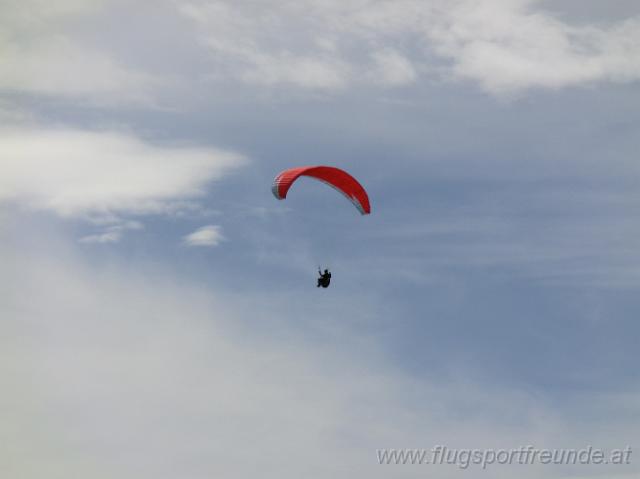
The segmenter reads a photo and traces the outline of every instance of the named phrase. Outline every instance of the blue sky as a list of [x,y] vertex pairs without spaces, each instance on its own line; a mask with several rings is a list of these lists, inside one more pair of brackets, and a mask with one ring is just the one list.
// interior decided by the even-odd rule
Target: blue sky
[[[2,477],[176,478],[331,477],[638,477],[636,466],[497,466],[487,471],[446,466],[378,466],[374,452],[380,447],[565,447],[634,448],[638,441],[637,319],[639,310],[638,194],[640,8],[633,2],[498,0],[231,2],[207,0],[126,3],[116,0],[23,1],[0,5],[0,225],[0,328],[3,443],[10,444],[0,455]],[[364,218],[342,197],[322,184],[302,178],[281,203],[270,194],[272,178],[282,169],[305,164],[334,164],[354,174],[370,192],[373,214]],[[314,285],[317,266],[332,268],[333,286],[320,292]]]

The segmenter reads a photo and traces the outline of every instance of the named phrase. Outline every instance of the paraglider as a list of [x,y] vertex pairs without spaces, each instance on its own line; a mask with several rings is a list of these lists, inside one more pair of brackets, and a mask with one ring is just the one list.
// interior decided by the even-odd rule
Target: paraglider
[[317,287],[321,287],[326,288],[329,286],[331,278],[331,273],[326,269],[325,269],[323,274],[320,269],[321,268],[318,269],[319,277],[317,283]]
[[[363,186],[352,176],[344,170],[335,167],[325,166],[304,166],[284,170],[275,177],[272,188],[273,195],[279,200],[284,200],[287,196],[288,191],[296,180],[303,176],[309,177],[325,183],[344,195],[356,208],[363,215],[368,215],[371,211],[370,201],[367,193]],[[319,268],[319,277],[317,281],[317,287],[327,288],[330,284],[331,274],[328,269],[325,269],[323,274]]]
[[341,193],[364,215],[370,214],[371,211],[369,199],[367,192],[358,181],[345,171],[335,167],[323,166],[304,166],[285,170],[276,176],[273,183],[272,192],[277,199],[282,200],[286,198],[288,192],[292,185],[299,177],[304,176],[314,178],[327,184]]

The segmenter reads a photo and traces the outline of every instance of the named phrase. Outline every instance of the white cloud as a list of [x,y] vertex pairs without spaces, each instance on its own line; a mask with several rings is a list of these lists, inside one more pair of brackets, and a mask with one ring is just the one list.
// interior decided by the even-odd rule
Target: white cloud
[[254,55],[249,59],[253,64],[253,68],[243,73],[242,78],[249,83],[262,84],[272,86],[280,84],[290,84],[295,86],[313,89],[340,89],[346,86],[348,71],[348,67],[345,63],[338,60],[323,58],[315,58],[285,54],[280,56]]
[[112,225],[107,227],[102,232],[85,236],[79,239],[79,243],[94,243],[99,244],[112,243],[116,243],[120,241],[125,231],[130,230],[138,230],[143,229],[143,225],[137,221],[126,221],[118,218],[112,221]]
[[[637,423],[611,424],[603,436],[600,423],[604,412],[619,412],[620,398],[606,397],[594,424],[581,420],[578,427],[542,399],[522,391],[505,389],[493,384],[472,384],[464,374],[455,374],[457,381],[411,376],[388,364],[354,313],[368,307],[362,298],[308,313],[307,324],[327,324],[326,311],[333,311],[330,324],[341,324],[341,329],[319,341],[302,335],[290,325],[299,323],[295,299],[287,295],[266,300],[248,290],[236,295],[199,288],[180,277],[147,272],[137,264],[87,265],[51,247],[58,242],[47,237],[45,254],[6,242],[7,230],[0,231],[0,283],[4,285],[0,306],[0,344],[4,359],[0,364],[0,438],[5,446],[0,454],[0,470],[5,478],[38,479],[45,477],[72,477],[157,479],[223,477],[231,479],[253,477],[257,470],[265,478],[388,477],[397,470],[405,477],[424,477],[426,467],[436,477],[464,478],[482,471],[461,470],[454,466],[378,466],[374,449],[384,447],[517,447],[522,445],[582,447],[586,438],[597,447],[622,447],[636,436]],[[550,467],[496,466],[487,471],[487,477],[565,477],[567,470]],[[604,466],[594,473],[611,478],[614,471]],[[635,401],[627,394],[627,409],[633,418]],[[636,474],[637,466],[614,472]],[[262,329],[251,327],[258,320]]]
[[189,246],[206,246],[210,247],[219,245],[225,238],[222,234],[222,228],[217,225],[208,225],[200,228],[186,236],[183,238],[184,243]]
[[73,130],[1,130],[0,135],[0,201],[9,201],[32,209],[52,211],[61,216],[96,216],[114,213],[166,213],[177,202],[202,195],[210,182],[245,162],[243,157],[235,153],[209,148],[169,147],[153,145],[128,134],[111,132],[93,132]]
[[160,84],[159,80],[150,75],[125,66],[104,48],[92,46],[89,40],[73,34],[82,30],[84,20],[98,17],[104,13],[104,7],[113,2],[102,0],[45,2],[41,0],[27,0],[21,1],[9,0],[0,4],[0,42],[2,46],[2,61],[0,65],[0,90],[32,93],[80,98],[99,104],[105,104],[115,101],[142,102],[151,103],[150,89]]
[[[450,79],[468,79],[478,82],[485,90],[497,94],[515,92],[533,87],[556,88],[602,81],[626,82],[640,80],[640,59],[636,53],[640,46],[640,18],[632,18],[608,25],[575,26],[545,10],[537,9],[538,0],[383,0],[378,2],[305,0],[298,2],[230,2],[214,0],[195,0],[180,7],[180,11],[200,26],[204,42],[212,51],[219,72],[250,82],[271,85],[286,84],[307,88],[336,89],[368,82],[391,86],[400,86],[417,80],[417,71],[444,71],[427,67],[433,63],[433,53],[449,61],[447,72]],[[391,46],[405,46],[405,52]]]
[[[143,24],[150,2],[140,2],[141,8],[131,15],[130,5],[115,0],[61,1],[54,6],[40,0],[10,1],[0,5],[0,42],[3,46],[3,60],[0,64],[0,91],[44,94],[109,104],[125,101],[157,105],[162,97],[165,104],[172,104],[171,95],[199,84],[198,78],[226,79],[271,88],[280,86],[317,91],[335,92],[367,85],[391,88],[427,80],[428,75],[439,74],[450,80],[471,80],[493,94],[507,94],[533,88],[557,88],[601,82],[631,82],[640,79],[640,61],[635,53],[640,43],[640,17],[631,17],[616,21],[573,24],[570,17],[552,14],[539,0],[381,0],[374,2],[355,0],[301,0],[297,2],[203,0],[160,2],[153,12],[158,15],[158,23]],[[198,39],[209,51],[208,71],[204,73],[199,51],[180,42],[192,35],[181,20],[186,17],[196,24]],[[122,34],[131,40],[126,54],[119,39],[110,32],[118,15],[128,15],[129,22]],[[175,49],[161,57],[151,45],[169,32],[176,38]],[[95,34],[88,35],[89,26],[95,29]],[[162,23],[164,32],[154,28]]]
[[544,11],[536,11],[536,0],[486,0],[479,2],[467,0],[460,0],[451,4],[449,8],[425,34],[438,53],[452,60],[454,73],[459,77],[477,80],[486,90],[496,93],[515,91],[532,87],[557,88],[600,81],[637,81],[640,77],[640,60],[635,53],[640,46],[640,18],[633,18],[608,26],[573,26]]
[[107,231],[107,232],[91,235],[85,236],[79,239],[79,242],[84,243],[96,243],[100,244],[109,243],[116,243],[120,241],[122,234],[120,231]]
[[413,83],[417,79],[417,74],[411,62],[406,57],[391,49],[386,49],[372,53],[376,66],[373,72],[374,77],[373,81],[389,86],[401,86]]
[[302,38],[303,44],[296,46],[294,37],[300,29],[304,29],[305,17],[301,18],[303,25],[292,25],[290,13],[301,13],[294,4],[284,7],[265,4],[246,5],[216,1],[212,2],[192,2],[181,5],[180,10],[184,15],[193,20],[201,27],[204,43],[215,53],[217,62],[221,67],[246,82],[272,86],[280,84],[287,84],[304,88],[333,90],[345,87],[350,74],[349,65],[327,48],[330,40],[311,41],[312,45],[305,45],[309,38]]
[[144,89],[156,83],[150,76],[129,70],[118,64],[116,60],[104,52],[80,44],[60,35],[54,35],[44,41],[26,45],[13,41],[3,46],[3,60],[0,64],[0,89],[23,92],[86,98],[98,103],[112,101],[116,95],[120,100],[143,102],[151,101]]

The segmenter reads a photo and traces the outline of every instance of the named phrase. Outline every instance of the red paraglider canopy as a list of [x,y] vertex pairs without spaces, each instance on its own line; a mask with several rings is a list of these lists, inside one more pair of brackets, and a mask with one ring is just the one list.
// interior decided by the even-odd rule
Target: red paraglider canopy
[[307,176],[326,183],[340,192],[351,201],[361,214],[370,214],[370,202],[366,191],[358,181],[345,171],[335,167],[323,166],[307,166],[288,169],[278,174],[274,180],[272,191],[275,197],[280,200],[285,199],[288,191],[294,182],[301,176]]

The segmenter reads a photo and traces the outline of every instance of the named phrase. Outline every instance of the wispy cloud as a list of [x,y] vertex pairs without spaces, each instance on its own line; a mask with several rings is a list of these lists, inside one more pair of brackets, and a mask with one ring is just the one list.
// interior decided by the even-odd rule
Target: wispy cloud
[[91,235],[85,236],[79,239],[79,242],[84,243],[96,243],[100,244],[109,243],[116,243],[120,241],[122,234],[120,231],[107,231],[107,232]]
[[113,224],[107,227],[101,232],[84,236],[78,240],[81,243],[93,243],[97,244],[116,243],[121,240],[125,231],[132,230],[138,230],[143,229],[143,225],[137,221],[126,221],[119,219],[115,219]]
[[410,84],[415,82],[417,78],[417,72],[412,62],[404,55],[393,49],[386,48],[379,51],[373,52],[372,55],[375,65],[371,73],[372,77],[372,82],[381,84],[387,86],[401,86]]
[[[268,85],[286,84],[303,88],[332,90],[344,88],[364,82],[389,86],[401,86],[418,80],[418,71],[441,75],[452,80],[463,79],[473,80],[489,93],[502,94],[533,88],[557,88],[603,81],[627,82],[640,80],[640,61],[636,53],[640,44],[640,18],[632,18],[609,25],[576,26],[540,7],[537,0],[402,0],[326,2],[307,0],[296,2],[230,2],[214,0],[195,0],[179,7],[180,11],[199,25],[203,41],[212,51],[219,71],[247,82]],[[390,44],[404,46],[392,50]]]
[[217,225],[209,225],[201,227],[183,238],[184,243],[189,246],[200,246],[211,247],[219,245],[225,238],[222,233],[222,228]]
[[[506,95],[534,88],[555,89],[601,82],[632,82],[640,80],[640,61],[636,55],[640,42],[640,16],[630,16],[616,21],[573,24],[570,17],[554,14],[539,0],[383,0],[375,2],[302,0],[297,2],[201,0],[164,3],[157,13],[176,38],[183,39],[193,34],[181,20],[186,18],[197,24],[196,35],[205,49],[186,50],[147,61],[150,47],[131,43],[126,55],[116,44],[98,40],[109,35],[110,22],[120,14],[129,16],[133,31],[145,31],[145,39],[164,35],[143,24],[144,14],[131,15],[124,4],[111,0],[81,2],[66,0],[51,8],[37,0],[4,2],[0,8],[0,39],[3,45],[3,61],[0,65],[0,91],[89,100],[94,103],[135,102],[157,106],[160,91],[167,92],[184,87],[189,77],[188,89],[193,89],[195,78],[226,79],[264,88],[286,87],[302,90],[340,92],[366,85],[391,88],[434,81],[471,81],[494,95]],[[97,36],[88,36],[84,24],[96,25]],[[210,69],[204,68],[201,55],[208,53]],[[167,98],[167,104],[176,104],[175,98]],[[140,2],[143,11],[149,3]]]
[[[8,441],[0,458],[0,468],[10,477],[37,479],[53,473],[57,477],[106,477],[163,479],[199,476],[245,478],[260,470],[269,478],[329,477],[352,478],[354,469],[371,478],[389,477],[392,468],[377,465],[375,451],[382,447],[432,447],[440,443],[452,447],[507,448],[534,444],[540,447],[586,447],[623,447],[637,436],[636,393],[610,394],[594,405],[584,400],[591,389],[569,403],[590,411],[574,422],[566,409],[530,392],[470,379],[464,370],[453,375],[457,380],[407,374],[395,367],[377,346],[363,339],[367,332],[352,315],[368,305],[347,298],[314,311],[287,295],[277,298],[203,290],[178,276],[166,281],[136,265],[112,265],[106,270],[49,249],[43,257],[3,243],[0,235],[0,280],[6,288],[0,306],[0,343],[5,359],[0,366],[2,438]],[[490,477],[565,478],[566,468],[494,465]],[[301,310],[307,310],[308,325],[316,318],[326,329],[328,310],[343,327],[319,341],[311,340],[295,329]],[[637,475],[636,463],[629,466],[601,466],[588,472],[610,478],[615,473]],[[447,465],[430,469],[431,473],[463,478],[474,472]],[[406,477],[424,477],[425,467],[402,466]],[[603,435],[601,424],[603,413],[614,420]],[[250,318],[258,318],[264,329],[250,328]]]

